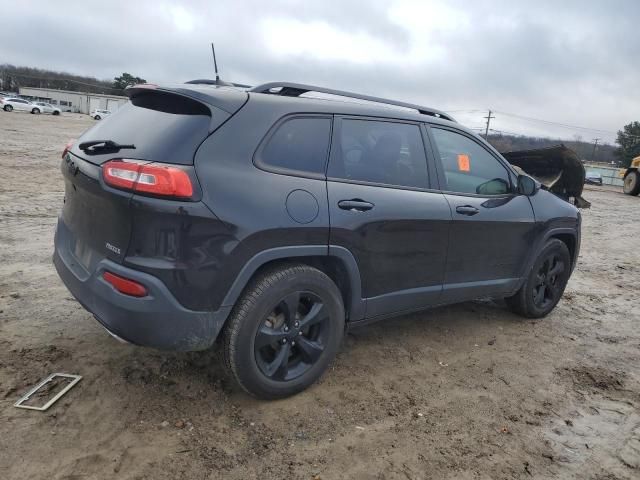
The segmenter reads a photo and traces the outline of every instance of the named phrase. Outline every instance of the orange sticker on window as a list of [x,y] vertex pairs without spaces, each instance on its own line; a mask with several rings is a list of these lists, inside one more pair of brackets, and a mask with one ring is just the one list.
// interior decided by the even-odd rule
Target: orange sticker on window
[[466,154],[458,154],[458,165],[459,171],[466,172],[470,172],[470,159],[468,155]]

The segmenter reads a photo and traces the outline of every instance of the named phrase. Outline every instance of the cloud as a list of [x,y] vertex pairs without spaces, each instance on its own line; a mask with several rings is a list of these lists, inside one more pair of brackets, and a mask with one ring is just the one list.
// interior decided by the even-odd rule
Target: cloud
[[[116,0],[106,3],[72,0],[16,2],[3,6],[3,19],[11,18],[0,30],[0,62],[54,69],[109,79],[126,71],[155,82],[180,81],[213,76],[209,43],[214,40],[223,78],[252,85],[277,79],[322,85],[424,104],[445,110],[468,110],[456,114],[465,125],[481,126],[486,108],[614,132],[630,121],[639,119],[640,97],[635,94],[640,73],[636,41],[640,2],[592,2],[539,0],[525,5],[510,1],[350,0],[316,2],[287,0],[257,1],[187,1]],[[579,133],[588,138],[591,132],[524,121],[496,113],[494,128],[567,138]],[[595,135],[612,141],[615,135]]]

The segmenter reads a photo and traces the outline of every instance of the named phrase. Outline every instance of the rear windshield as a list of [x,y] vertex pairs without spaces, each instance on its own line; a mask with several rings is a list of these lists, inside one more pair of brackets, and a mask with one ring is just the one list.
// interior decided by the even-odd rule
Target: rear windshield
[[149,92],[137,96],[99,122],[84,134],[76,143],[99,140],[110,140],[119,144],[134,144],[136,149],[125,149],[115,152],[98,151],[94,153],[83,152],[74,148],[74,153],[81,156],[94,163],[102,163],[112,158],[128,158],[178,164],[192,164],[195,152],[202,141],[208,136],[211,119],[211,111],[203,104],[182,96],[160,92]]

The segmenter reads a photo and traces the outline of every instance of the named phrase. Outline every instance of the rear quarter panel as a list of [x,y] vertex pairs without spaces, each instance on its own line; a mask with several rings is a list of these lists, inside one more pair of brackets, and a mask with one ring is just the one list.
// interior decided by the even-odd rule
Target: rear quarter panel
[[[283,116],[292,112],[290,107],[268,99],[253,103],[250,99],[246,105],[202,144],[196,155],[195,169],[203,191],[202,201],[227,228],[227,238],[218,244],[218,248],[209,252],[217,268],[217,276],[211,278],[211,291],[216,303],[220,302],[245,264],[256,254],[267,249],[289,246],[328,246],[329,230],[326,184],[325,180],[267,172],[256,167],[253,162],[253,156],[260,143],[274,123]],[[294,220],[287,211],[287,197],[296,190],[306,191],[317,201],[317,216],[306,224]]]

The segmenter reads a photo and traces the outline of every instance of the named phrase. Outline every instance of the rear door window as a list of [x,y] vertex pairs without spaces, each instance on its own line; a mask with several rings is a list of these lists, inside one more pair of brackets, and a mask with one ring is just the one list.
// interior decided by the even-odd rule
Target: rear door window
[[431,127],[431,129],[444,172],[446,184],[442,189],[450,192],[467,193],[483,195],[496,195],[505,194],[510,191],[510,182],[507,169],[501,164],[499,160],[478,143],[465,135],[449,130]]
[[428,188],[427,162],[420,127],[414,124],[384,121],[353,119],[343,118],[340,123],[337,151],[329,167],[328,176],[358,182],[364,182],[414,188]]
[[324,176],[329,149],[331,126],[331,118],[319,116],[300,117],[296,116],[285,120],[278,125],[271,135],[267,137],[266,142],[258,152],[257,159],[258,166],[267,170],[279,172],[283,170],[295,173],[306,173]]

